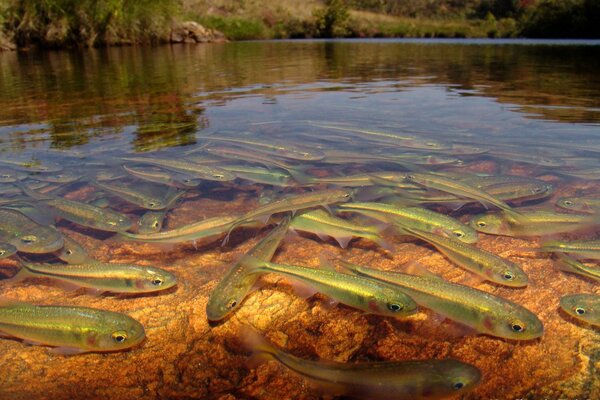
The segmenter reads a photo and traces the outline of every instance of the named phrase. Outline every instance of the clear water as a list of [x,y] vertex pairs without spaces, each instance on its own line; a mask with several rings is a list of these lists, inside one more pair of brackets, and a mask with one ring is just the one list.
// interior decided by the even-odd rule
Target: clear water
[[[457,179],[478,174],[527,177],[553,186],[552,194],[506,200],[518,209],[574,213],[554,206],[561,196],[600,198],[597,182],[600,170],[600,41],[376,40],[351,41],[232,42],[217,45],[103,49],[74,52],[56,51],[0,54],[0,167],[21,172],[20,182],[41,192],[57,187],[54,196],[89,202],[107,195],[109,207],[137,221],[146,211],[142,207],[99,188],[94,182],[109,174],[125,187],[138,188],[145,182],[126,173],[123,164],[157,172],[185,172],[148,165],[150,159],[171,159],[218,168],[227,165],[266,167],[283,174],[280,163],[315,178],[310,185],[288,176],[284,184],[270,184],[259,179],[207,180],[186,192],[168,212],[163,230],[173,229],[207,218],[242,214],[281,197],[332,187],[359,187],[364,198],[383,182],[334,185],[325,179],[386,171],[444,173]],[[233,262],[250,249],[270,229],[236,228],[228,245],[221,247],[223,236],[168,245],[112,239],[113,234],[66,221],[45,210],[62,234],[79,242],[93,258],[110,263],[133,263],[161,267],[177,276],[178,286],[150,296],[73,296],[50,280],[0,283],[5,297],[37,304],[74,305],[124,312],[139,320],[146,328],[146,341],[128,352],[55,356],[42,346],[27,346],[16,340],[0,340],[2,364],[8,367],[0,392],[15,397],[51,395],[55,398],[85,398],[96,395],[118,398],[271,398],[319,398],[319,392],[303,385],[304,381],[275,363],[253,369],[244,364],[247,354],[238,341],[240,326],[249,324],[292,353],[305,358],[348,362],[444,358],[453,358],[476,365],[483,373],[481,383],[467,398],[595,397],[599,389],[596,366],[600,352],[596,328],[574,320],[558,309],[559,297],[579,292],[600,294],[595,281],[558,271],[555,257],[518,250],[539,246],[539,235],[523,238],[480,234],[477,246],[518,263],[529,276],[528,288],[514,289],[484,281],[452,263],[423,242],[396,235],[388,229],[383,234],[394,250],[389,253],[366,239],[354,240],[343,250],[332,240],[321,241],[316,235],[287,236],[274,261],[316,267],[323,250],[377,268],[402,271],[415,260],[446,279],[483,290],[525,306],[544,322],[543,338],[520,342],[479,334],[428,310],[404,321],[369,315],[345,306],[325,307],[327,296],[299,298],[285,279],[269,275],[229,319],[209,325],[205,311],[208,296]],[[467,222],[476,214],[497,211],[493,205],[458,199],[449,203],[431,201],[421,205]],[[58,165],[78,179],[65,185],[39,183],[48,173],[33,170],[31,165]],[[274,144],[319,154],[320,159],[304,161],[265,146]],[[596,239],[594,224],[585,223],[585,230],[551,235],[563,240]],[[0,184],[2,203],[24,200],[12,183]],[[3,275],[10,278],[19,268],[15,257],[0,260]],[[23,257],[55,262],[53,256],[18,253]],[[224,155],[228,150],[241,150],[258,156]],[[115,364],[127,377],[115,378]],[[359,223],[373,225],[373,220],[359,219]],[[145,156],[147,162],[126,159]]]

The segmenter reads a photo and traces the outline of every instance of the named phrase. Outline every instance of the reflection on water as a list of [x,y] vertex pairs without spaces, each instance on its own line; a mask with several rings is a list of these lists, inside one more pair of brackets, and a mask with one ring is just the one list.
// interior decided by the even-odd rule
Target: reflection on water
[[[268,335],[277,349],[263,343],[270,353],[287,350],[306,359],[336,360],[339,364],[308,363],[306,376],[317,377],[329,368],[348,382],[334,394],[417,393],[405,380],[408,368],[422,392],[442,396],[464,393],[470,398],[536,398],[549,393],[592,399],[598,375],[581,360],[597,361],[598,296],[566,296],[597,291],[598,227],[600,163],[600,45],[592,42],[578,43],[458,41],[290,41],[57,52],[0,54],[0,269],[6,278],[19,272],[18,279],[1,281],[3,295],[37,304],[79,305],[126,313],[135,319],[124,329],[101,326],[112,339],[100,346],[94,337],[72,342],[18,328],[28,317],[19,316],[10,336],[77,352],[101,352],[134,347],[125,353],[81,357],[95,368],[74,368],[73,359],[49,356],[46,348],[31,349],[27,367],[9,376],[14,385],[0,386],[0,395],[60,396],[47,378],[46,367],[65,380],[76,369],[78,382],[89,382],[89,388],[66,395],[88,397],[109,380],[114,391],[158,387],[150,398],[213,398],[223,395],[257,398],[316,398],[318,394],[284,368],[270,371],[240,364],[247,355],[237,339],[246,324]],[[321,295],[308,299],[297,296],[284,281],[259,278],[260,273],[294,278]],[[376,385],[381,360],[423,360],[454,359],[445,363],[386,364],[384,387]],[[63,290],[65,282],[101,293],[102,297],[72,296]],[[134,383],[112,380],[114,356]],[[1,354],[24,351],[20,342],[0,340]],[[60,329],[82,331],[81,320],[61,320]],[[280,355],[278,359],[291,369],[304,361]],[[14,307],[0,302],[0,323]],[[346,306],[322,307],[324,297]],[[56,309],[59,319],[75,310]],[[267,288],[253,291],[257,281]],[[365,378],[356,384],[354,372]]]

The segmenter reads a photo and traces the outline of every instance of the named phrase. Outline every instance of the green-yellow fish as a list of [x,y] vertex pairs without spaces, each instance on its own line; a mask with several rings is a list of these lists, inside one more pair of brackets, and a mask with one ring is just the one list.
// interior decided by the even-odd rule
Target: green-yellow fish
[[440,229],[461,241],[467,243],[473,243],[477,242],[478,238],[477,232],[472,228],[451,217],[420,207],[399,207],[383,203],[365,202],[353,202],[339,205],[338,212],[353,212],[358,213],[386,222],[393,222],[397,221],[421,230],[432,232]]
[[524,271],[516,264],[494,254],[457,240],[452,237],[445,237],[409,227],[403,224],[399,224],[399,229],[431,244],[435,247],[449,259],[456,264],[476,274],[485,279],[501,285],[513,287],[523,287],[527,286],[528,278]]
[[540,337],[543,333],[543,325],[536,315],[525,308],[513,302],[467,286],[449,282],[435,276],[419,276],[398,272],[377,270],[342,261],[342,265],[353,273],[401,286],[403,291],[411,297],[419,305],[430,309],[443,316],[475,329],[481,333],[503,338],[517,340],[528,340]]
[[176,284],[176,278],[173,274],[158,268],[128,264],[113,264],[95,261],[82,264],[63,264],[29,263],[23,262],[23,268],[11,279],[18,281],[30,278],[45,278],[96,290],[102,292],[125,293],[147,293],[167,289]]
[[333,270],[323,270],[299,266],[278,264],[266,262],[257,262],[255,266],[255,272],[266,273],[273,273],[287,277],[306,285],[320,293],[324,294],[341,303],[361,310],[365,312],[385,316],[402,317],[414,314],[417,310],[417,304],[398,287],[383,282],[348,274],[341,273]]
[[348,220],[337,217],[330,214],[326,211],[321,209],[315,209],[297,214],[293,219],[290,228],[315,234],[324,240],[329,236],[334,238],[342,248],[346,248],[350,240],[355,237],[361,237],[372,241],[388,249],[391,247],[387,244],[381,236],[377,228],[370,226],[360,226]]
[[571,232],[598,224],[600,220],[596,216],[561,213],[557,213],[552,211],[534,210],[536,211],[519,211],[523,218],[515,218],[511,215],[502,212],[497,213],[477,215],[472,218],[469,223],[476,230],[483,233],[516,237],[540,236],[560,233]]
[[254,269],[254,264],[258,261],[270,261],[286,234],[290,224],[291,218],[287,217],[281,221],[279,225],[275,228],[250,250],[235,263],[230,268],[211,293],[209,297],[206,309],[207,317],[209,321],[218,321],[223,319],[240,306],[247,295],[259,277],[259,274],[253,273]]
[[15,210],[0,208],[0,242],[8,243],[17,248],[17,251],[31,253],[49,253],[58,250],[63,247],[64,241],[63,237],[60,232],[52,227],[40,225],[19,212]]
[[576,294],[564,296],[560,299],[560,308],[570,315],[579,320],[586,322],[595,326],[600,326],[600,296],[593,294]]
[[57,306],[40,306],[3,299],[0,303],[0,331],[18,338],[45,345],[59,347],[55,351],[68,354],[87,352],[102,352],[122,350],[132,347],[140,343],[145,337],[144,328],[138,321],[124,314],[85,307]]

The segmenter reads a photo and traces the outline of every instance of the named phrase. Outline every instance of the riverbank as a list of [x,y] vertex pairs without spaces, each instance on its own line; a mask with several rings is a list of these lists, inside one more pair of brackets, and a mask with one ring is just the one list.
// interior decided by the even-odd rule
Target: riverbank
[[233,40],[348,37],[481,38],[539,37],[558,38],[600,38],[600,27],[594,22],[600,19],[600,4],[593,0],[526,0],[509,2],[497,0],[432,1],[427,3],[357,0],[308,0],[300,4],[290,0],[271,2],[263,0],[250,0],[242,2],[230,0],[184,0],[177,2],[166,0],[144,0],[135,2],[87,0],[53,0],[43,1],[7,0],[0,5],[0,48],[7,49],[36,47],[83,47],[159,43],[202,42]]

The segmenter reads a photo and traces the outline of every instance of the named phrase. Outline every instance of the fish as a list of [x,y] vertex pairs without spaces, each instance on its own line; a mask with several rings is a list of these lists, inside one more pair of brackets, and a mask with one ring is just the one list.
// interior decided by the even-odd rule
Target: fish
[[350,202],[352,203],[340,204],[336,212],[353,212],[358,213],[386,222],[390,222],[403,221],[401,222],[419,229],[431,232],[440,229],[452,236],[465,243],[476,243],[478,239],[477,231],[455,219],[444,214],[439,213],[420,207],[398,207],[384,203],[364,202]]
[[75,354],[85,352],[109,352],[127,349],[137,345],[145,338],[144,327],[139,322],[125,314],[85,307],[36,305],[5,299],[1,299],[0,304],[0,330],[4,333],[27,341],[56,347],[55,352],[66,354]]
[[151,157],[123,157],[122,160],[158,166],[170,170],[188,173],[199,179],[224,182],[235,180],[235,175],[234,174],[217,167],[204,165],[192,162],[183,158],[174,159]]
[[453,238],[437,235],[402,224],[397,223],[400,230],[427,242],[434,246],[449,259],[456,264],[469,271],[485,279],[501,285],[512,287],[525,287],[528,283],[528,278],[525,272],[516,264],[499,256]]
[[248,345],[254,353],[253,360],[258,361],[276,360],[290,370],[308,381],[326,394],[332,396],[341,396],[362,399],[437,399],[464,395],[478,385],[481,378],[481,372],[473,365],[452,359],[428,360],[354,362],[344,363],[331,361],[303,359],[278,349],[262,338],[257,339],[245,333],[246,341],[253,343]]
[[291,219],[288,215],[273,229],[250,250],[240,258],[237,262],[230,266],[224,277],[220,280],[209,296],[206,308],[207,319],[210,321],[219,321],[225,318],[241,306],[244,299],[251,290],[261,274],[253,273],[254,269],[254,263],[262,261],[270,261],[284,238],[290,225]]
[[[136,234],[122,231],[117,233],[117,238],[129,241],[153,243],[181,243],[189,241],[196,241],[202,239],[210,240],[230,231],[232,224],[239,220],[240,215],[227,215],[225,216],[220,216],[204,219],[194,223],[175,228],[171,230],[144,234],[140,233]],[[242,226],[257,226],[253,222]]]
[[584,264],[570,257],[565,254],[557,253],[557,256],[560,262],[557,268],[562,271],[572,273],[589,278],[596,281],[600,281],[600,267],[596,265],[592,265],[592,266]]
[[48,253],[56,251],[63,247],[64,241],[62,234],[54,228],[49,226],[45,226],[38,224],[21,213],[15,210],[0,208],[0,242],[6,242],[17,248],[18,252],[35,253]]
[[17,252],[17,248],[11,244],[7,243],[0,242],[0,259],[7,258],[13,255]]
[[502,212],[476,215],[469,221],[469,225],[478,231],[484,233],[498,235],[518,237],[541,236],[575,231],[596,225],[600,222],[597,217],[589,215],[584,215],[561,213],[543,210],[519,210],[524,219],[517,218]]
[[177,283],[176,277],[172,274],[159,268],[129,264],[114,264],[97,261],[91,261],[81,264],[64,264],[32,263],[21,261],[22,268],[11,280],[17,282],[30,278],[45,278],[102,292],[123,293],[148,293],[168,289]]
[[514,209],[504,202],[476,187],[459,180],[437,174],[417,173],[412,172],[405,175],[405,180],[419,184],[424,187],[450,193],[459,197],[477,200],[484,205],[492,204],[508,213],[518,214]]
[[572,197],[561,197],[556,201],[556,205],[562,208],[574,211],[587,213],[596,214],[600,213],[600,198]]
[[149,183],[143,185],[127,183],[116,184],[96,181],[94,184],[104,190],[128,202],[149,210],[163,210],[171,207],[186,192],[172,188]]
[[354,237],[364,238],[372,241],[389,250],[391,246],[382,238],[378,229],[372,226],[364,226],[358,225],[348,220],[337,217],[321,209],[314,209],[296,214],[292,221],[290,228],[315,234],[323,240],[328,236],[332,237],[339,243],[342,248],[346,248],[350,240]]
[[8,165],[15,169],[23,171],[38,173],[39,172],[45,172],[49,173],[62,171],[62,166],[56,163],[51,162],[47,161],[43,161],[35,158],[28,159],[24,157],[14,158],[2,157],[0,160],[0,164]]
[[270,154],[274,156],[286,158],[294,160],[309,161],[320,161],[326,156],[318,150],[290,144],[286,142],[278,141],[273,139],[264,141],[257,138],[251,131],[246,134],[243,134],[236,137],[225,134],[214,133],[209,136],[199,138],[213,142],[231,142],[238,146],[254,151]]
[[368,313],[384,316],[405,317],[416,313],[417,306],[413,299],[397,287],[383,282],[348,274],[341,273],[334,270],[324,270],[300,266],[279,264],[267,262],[256,262],[254,266],[254,272],[265,273],[274,273],[294,280],[332,298],[333,300]]
[[[233,222],[230,228],[230,232],[236,227],[245,224],[255,222],[260,222],[264,223],[269,219],[271,215],[283,212],[292,211],[345,202],[352,200],[352,191],[344,189],[325,189],[317,191],[301,193],[287,196],[258,207],[246,213]],[[227,243],[228,235],[224,242]]]
[[600,260],[600,240],[566,241],[553,240],[555,241],[549,241],[543,242],[539,248],[532,250],[544,252],[567,253],[576,254],[579,258]]
[[93,205],[82,202],[39,193],[21,186],[23,191],[30,196],[40,201],[44,204],[50,207],[55,215],[61,218],[75,223],[82,226],[110,232],[116,232],[128,230],[133,226],[133,222],[125,215],[109,209],[97,207]]
[[489,293],[466,286],[450,282],[436,276],[419,276],[393,271],[383,271],[358,265],[338,259],[344,269],[358,275],[380,280],[400,286],[418,305],[428,308],[443,316],[472,328],[481,333],[497,337],[514,340],[529,340],[541,337],[543,333],[543,325],[536,315],[520,305]]
[[219,167],[235,174],[238,178],[247,180],[258,183],[269,185],[284,187],[297,186],[298,184],[288,172],[283,170],[277,170],[254,166],[228,164],[224,164]]
[[71,183],[79,180],[82,176],[76,173],[71,171],[66,171],[64,170],[59,172],[53,173],[46,173],[34,175],[36,179],[43,182],[58,183]]
[[124,164],[122,164],[123,169],[133,176],[146,181],[162,184],[182,189],[192,189],[197,187],[202,183],[201,179],[195,177],[191,174],[180,172],[171,171],[154,168],[148,168],[143,166]]
[[571,295],[567,295],[560,298],[560,308],[568,314],[576,319],[590,324],[596,326],[600,326],[600,296],[593,294],[575,294]]
[[61,260],[67,263],[72,264],[79,264],[89,262],[93,259],[91,257],[88,253],[80,244],[68,236],[63,234],[64,243],[63,247],[57,252],[56,256]]
[[159,232],[162,228],[164,220],[166,216],[166,211],[164,210],[162,211],[148,211],[143,214],[138,220],[137,225],[137,232],[140,234],[150,234]]
[[10,168],[6,167],[0,167],[0,183],[12,183],[23,180],[27,177],[27,174],[23,172],[14,170]]

